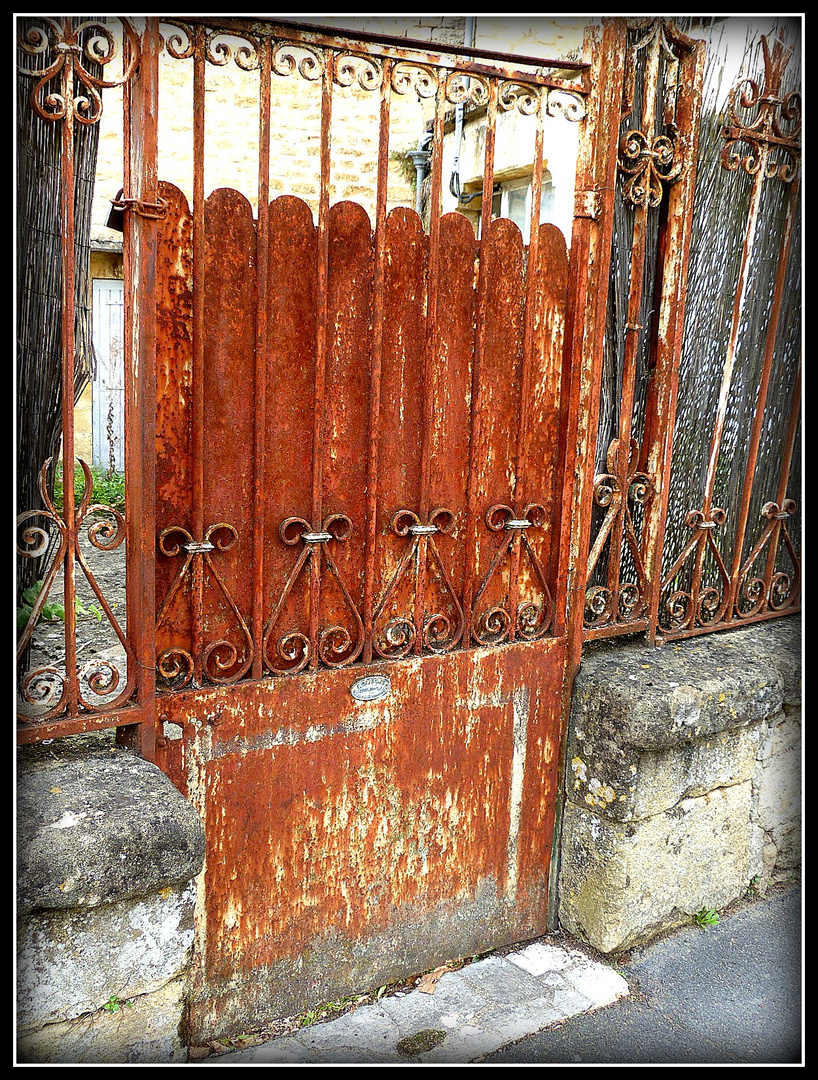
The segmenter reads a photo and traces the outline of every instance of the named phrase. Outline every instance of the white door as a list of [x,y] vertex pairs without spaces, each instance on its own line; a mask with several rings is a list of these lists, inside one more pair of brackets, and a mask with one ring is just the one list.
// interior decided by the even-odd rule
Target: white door
[[96,369],[93,381],[92,400],[92,449],[94,465],[106,468],[112,467],[121,472],[124,468],[124,422],[123,281],[118,279],[93,279],[93,338],[96,357]]

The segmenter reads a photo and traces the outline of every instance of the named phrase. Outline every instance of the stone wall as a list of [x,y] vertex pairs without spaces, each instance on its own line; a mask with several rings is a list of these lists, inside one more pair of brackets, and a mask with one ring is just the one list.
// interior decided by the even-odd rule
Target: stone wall
[[17,988],[17,1060],[25,1064],[180,1063],[186,1060],[185,1016],[188,965],[194,937],[195,876],[203,865],[205,836],[195,811],[155,766],[113,745],[111,733],[21,749],[18,785]]
[[[684,922],[703,907],[719,910],[751,891],[763,893],[771,880],[798,873],[800,866],[800,618],[790,618],[650,649],[645,643],[608,642],[587,646],[576,685],[567,739],[566,788],[560,844],[559,916],[562,927],[606,954],[622,950]],[[174,1063],[186,1061],[184,1021],[188,963],[194,935],[195,877],[203,865],[204,840],[199,818],[157,768],[114,746],[109,732],[21,750],[18,799],[18,1056],[23,1063]]]
[[566,795],[562,821],[559,917],[563,927],[605,953],[622,950],[682,923],[704,907],[718,910],[750,891],[763,892],[774,877],[797,872],[800,865],[800,661],[800,620],[798,616],[649,649],[645,645],[614,642],[586,648],[575,686],[566,755]]

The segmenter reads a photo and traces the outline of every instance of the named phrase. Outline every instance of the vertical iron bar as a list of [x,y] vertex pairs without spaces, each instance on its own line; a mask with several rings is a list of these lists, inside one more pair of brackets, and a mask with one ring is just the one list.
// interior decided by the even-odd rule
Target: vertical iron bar
[[252,673],[254,678],[261,677],[263,669],[264,537],[264,474],[266,425],[266,380],[268,356],[268,329],[267,308],[269,237],[269,185],[271,118],[271,48],[269,39],[263,37],[260,42],[258,208],[256,277],[257,312],[255,366],[254,441],[253,574],[252,634],[254,651]]
[[[520,403],[515,452],[515,467],[512,502],[515,513],[520,514],[529,493],[527,483],[528,449],[533,352],[537,297],[536,286],[539,267],[539,237],[543,158],[544,121],[543,114],[545,93],[539,91],[535,120],[536,124],[532,180],[524,323],[520,389]],[[509,583],[509,640],[514,641],[516,637],[520,563],[522,536],[520,530],[514,530]]]
[[385,234],[389,152],[392,60],[385,58],[381,73],[381,94],[375,218],[375,251],[372,354],[370,380],[369,439],[367,469],[367,505],[365,551],[363,617],[364,631],[363,660],[366,664],[372,660],[375,555],[378,497],[378,464],[384,313]]
[[[436,332],[439,306],[440,246],[440,221],[442,214],[442,168],[444,125],[448,83],[444,72],[438,72],[438,78],[432,147],[431,187],[426,326],[427,330],[425,338],[421,444],[421,470],[418,508],[422,522],[428,522],[430,465],[429,441],[432,428],[430,378],[437,336]],[[421,655],[423,647],[423,615],[425,607],[425,568],[427,541],[423,536],[415,545],[416,571],[413,620],[416,632],[413,644],[414,654]]]
[[[156,352],[155,248],[156,219],[128,212],[125,216],[125,241],[123,248],[125,291],[125,414],[126,510],[127,538],[126,585],[127,633],[132,642],[137,670],[136,678],[137,698],[143,713],[137,736],[140,752],[147,760],[156,760],[155,635],[155,556]],[[124,156],[124,195],[153,205],[158,201],[157,151],[158,61],[161,48],[158,19],[147,18],[141,36],[139,69],[123,90]],[[125,741],[131,736],[119,728],[117,741]]]
[[678,376],[683,337],[701,112],[701,102],[706,54],[704,42],[695,42],[692,59],[681,70],[676,82],[683,90],[676,103],[676,123],[684,139],[684,149],[687,159],[682,175],[670,190],[667,217],[659,247],[662,252],[662,286],[655,353],[654,379],[646,403],[645,433],[640,469],[655,478],[656,492],[646,510],[645,521],[644,566],[649,589],[648,620],[648,639],[656,642],[661,588],[663,547],[669,500],[669,487],[678,390]]
[[797,212],[799,192],[799,182],[795,180],[791,188],[776,275],[771,311],[767,328],[763,366],[757,394],[755,413],[751,430],[747,461],[741,496],[731,571],[731,593],[727,613],[730,618],[736,601],[739,583],[738,579],[746,533],[749,508],[756,468],[774,356],[784,288],[787,274],[795,217]]
[[[648,200],[643,200],[636,206],[631,253],[629,290],[623,361],[623,375],[620,401],[618,446],[614,471],[620,482],[620,507],[611,529],[607,581],[611,599],[611,618],[614,622],[618,611],[624,527],[628,509],[627,479],[629,474],[636,376],[636,364],[642,328],[640,321],[642,308],[647,254]],[[654,36],[648,54],[644,79],[642,129],[650,145],[655,132],[656,104],[659,87],[660,40]]]
[[[783,507],[786,497],[800,413],[801,397],[801,368],[800,363],[793,391],[793,398],[787,434],[781,464],[776,500],[779,507]],[[764,578],[768,596],[775,568],[781,529],[779,528],[775,533],[769,547]]]
[[[74,439],[75,333],[75,269],[74,186],[74,115],[70,108],[61,126],[62,156],[61,166],[62,238],[61,256],[62,368],[63,515],[67,541],[64,566],[65,656],[67,684],[68,716],[77,714],[79,693],[76,652],[75,559],[77,540],[75,513],[74,467],[75,448]],[[62,79],[63,102],[73,103],[74,62],[72,54],[66,51]],[[71,18],[64,21],[66,40],[71,36]]]
[[[323,469],[325,387],[328,338],[329,221],[332,89],[334,70],[334,54],[327,49],[322,82],[320,145],[320,182],[318,216],[318,244],[316,348],[314,382],[312,505],[312,526],[319,530],[323,517]],[[309,638],[311,649],[310,667],[314,670],[319,662],[317,645],[321,579],[321,558],[320,545],[313,545],[310,554],[310,613]]]
[[594,451],[597,431],[613,225],[613,213],[627,30],[623,19],[604,23],[601,37],[588,40],[592,54],[591,80],[595,91],[582,127],[577,169],[575,213],[569,263],[568,303],[564,350],[569,369],[567,417],[563,441],[565,448],[558,571],[556,578],[558,592],[555,598],[555,634],[567,628],[569,637],[569,687],[578,666],[582,642],[584,604],[593,502]]
[[496,79],[488,79],[487,127],[484,154],[484,169],[480,229],[476,314],[475,319],[476,335],[472,374],[471,419],[467,498],[467,548],[463,603],[464,623],[463,641],[467,646],[471,640],[475,583],[477,579],[477,523],[478,517],[476,471],[477,467],[476,456],[479,450],[480,412],[482,401],[481,373],[485,344],[485,321],[487,306],[488,278],[486,268],[486,253],[491,219],[495,140],[498,92]]
[[[561,432],[562,458],[562,482],[555,598],[554,635],[566,635],[566,656],[562,693],[563,728],[560,749],[561,762],[565,761],[567,726],[563,721],[570,711],[572,689],[581,658],[587,557],[591,528],[595,438],[598,427],[600,387],[610,271],[619,123],[622,102],[626,28],[624,20],[605,20],[601,30],[593,26],[586,34],[582,49],[591,63],[589,78],[594,92],[588,100],[588,111],[582,122],[576,172],[574,217],[569,259],[564,349],[568,393],[565,425]],[[548,926],[556,924],[557,869],[562,815],[558,807],[550,875]]]
[[[193,458],[192,530],[195,541],[202,541],[204,530],[204,278],[205,273],[204,194],[205,53],[206,44],[204,28],[196,27],[195,34],[193,81],[193,313],[193,378],[192,454]],[[201,684],[202,677],[203,617],[203,558],[193,558],[191,567],[192,577],[191,612],[192,616],[192,654],[194,666],[194,679]]]

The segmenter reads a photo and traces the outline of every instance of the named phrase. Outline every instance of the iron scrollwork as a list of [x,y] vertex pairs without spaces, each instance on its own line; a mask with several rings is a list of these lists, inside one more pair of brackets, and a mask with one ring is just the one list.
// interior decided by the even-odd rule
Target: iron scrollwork
[[[402,509],[393,514],[390,524],[391,531],[398,537],[411,537],[411,543],[402,556],[392,576],[373,618],[373,649],[382,658],[397,658],[405,656],[414,648],[427,649],[433,652],[445,652],[455,647],[462,636],[464,624],[463,612],[451,580],[434,539],[437,534],[449,535],[453,531],[455,518],[451,511],[441,507],[432,511],[425,522],[413,511]],[[398,614],[389,619],[380,632],[378,626],[412,565],[414,569],[413,595],[415,609],[412,614]],[[426,608],[428,574],[430,565],[438,579],[454,614],[453,618],[440,611],[428,612]]]
[[37,558],[47,554],[52,544],[52,529],[58,537],[56,548],[18,642],[17,655],[18,663],[29,644],[59,572],[71,560],[79,565],[94,596],[100,621],[105,617],[125,655],[124,672],[111,658],[97,657],[84,663],[73,673],[50,666],[28,672],[21,682],[21,693],[24,703],[46,709],[33,717],[22,715],[19,719],[41,721],[61,714],[67,708],[72,684],[76,689],[76,706],[92,712],[104,703],[106,709],[115,709],[131,698],[135,683],[133,651],[127,637],[100,587],[80,545],[80,534],[86,522],[90,521],[86,535],[91,545],[99,551],[113,551],[125,541],[125,522],[118,510],[110,506],[92,503],[93,479],[89,465],[80,459],[79,463],[84,477],[84,486],[72,523],[66,523],[48,494],[47,475],[54,459],[48,459],[41,469],[38,484],[45,509],[27,511],[17,518],[20,535],[18,554],[25,558]]
[[[746,78],[733,87],[729,95],[727,111],[728,122],[722,132],[724,144],[720,155],[723,168],[730,170],[741,169],[750,175],[760,174],[765,179],[777,178],[790,184],[798,174],[800,165],[801,95],[795,91],[783,95],[781,85],[790,54],[777,39],[771,50],[766,37],[761,37],[766,82],[762,89],[754,79]],[[758,110],[756,118],[751,121],[740,118],[739,110]],[[748,144],[749,150],[742,155],[737,148],[740,143]]]
[[[786,499],[780,504],[773,501],[765,503],[760,512],[767,522],[761,535],[746,559],[740,571],[735,612],[737,618],[748,618],[765,610],[782,611],[795,603],[799,594],[800,582],[800,561],[787,528],[787,521],[796,512],[797,506],[794,500]],[[776,557],[782,544],[792,567],[791,573],[775,570]],[[763,576],[751,576],[753,567],[764,551],[768,554],[767,568]]]
[[234,643],[224,638],[210,642],[200,648],[194,643],[193,652],[176,646],[164,650],[157,658],[157,675],[162,682],[176,689],[195,683],[198,662],[203,677],[213,684],[233,682],[242,677],[251,666],[253,649],[252,637],[224,579],[214,563],[211,552],[228,552],[237,542],[238,534],[232,525],[221,522],[210,526],[198,541],[182,526],[172,526],[163,530],[158,541],[159,551],[170,559],[184,552],[184,562],[179,568],[157,615],[157,629],[167,621],[173,603],[186,579],[199,575],[202,581],[206,573],[215,582],[227,605],[244,645],[242,656]]
[[[653,74],[645,78],[647,98],[644,104],[641,127],[628,130],[620,139],[619,170],[628,177],[623,186],[623,197],[634,206],[656,208],[661,204],[666,188],[681,177],[686,165],[684,153],[685,142],[676,124],[676,97],[679,92],[678,77],[679,51],[690,49],[693,43],[678,31],[671,21],[659,18],[643,24],[648,29],[629,51],[627,63],[626,94],[623,116],[628,116],[633,108],[638,53],[645,52],[646,64]],[[656,131],[657,104],[653,97],[659,94],[659,70],[661,59],[666,65],[664,88],[667,100],[662,111],[664,130]]]
[[[646,607],[649,582],[642,556],[633,515],[633,507],[647,505],[655,493],[655,483],[647,473],[633,469],[633,456],[637,446],[631,441],[629,454],[620,461],[619,440],[613,440],[608,450],[606,461],[608,472],[599,474],[594,479],[594,503],[606,512],[597,534],[588,561],[587,576],[589,580],[606,546],[614,534],[620,542],[608,553],[617,571],[615,585],[595,585],[587,588],[585,603],[585,626],[592,627],[618,622],[626,623],[642,615]],[[636,581],[623,582],[618,579],[623,537],[635,569]]]
[[[486,511],[484,522],[489,530],[504,534],[488,570],[476,594],[473,606],[475,616],[472,631],[473,640],[482,645],[495,645],[512,639],[535,640],[545,635],[550,628],[554,613],[554,605],[543,568],[527,536],[528,529],[541,529],[547,520],[543,505],[531,503],[520,512],[505,504],[496,504]],[[491,605],[478,615],[481,601],[488,594],[491,584],[497,580],[506,558],[510,563],[506,603]],[[520,598],[519,591],[522,577],[519,566],[524,555],[528,562],[538,596],[529,595]]]
[[31,92],[31,109],[44,121],[57,121],[71,118],[84,125],[97,124],[102,114],[102,89],[121,86],[131,78],[139,63],[139,38],[126,18],[121,20],[124,35],[129,45],[129,58],[118,78],[106,79],[88,69],[91,64],[103,70],[117,58],[119,50],[112,28],[101,21],[87,20],[74,24],[70,18],[61,20],[43,16],[18,39],[20,49],[32,57],[51,58],[46,67],[38,69],[17,68],[20,74],[37,80]]
[[[319,662],[329,667],[342,667],[355,662],[363,646],[363,623],[357,608],[344,582],[330,549],[330,544],[348,540],[352,531],[352,522],[344,513],[332,513],[317,526],[300,517],[288,517],[279,526],[279,537],[287,546],[303,545],[265,628],[263,640],[263,655],[269,670],[275,674],[296,674],[310,665],[317,666]],[[271,654],[273,635],[294,587],[302,572],[309,574],[310,592],[310,629],[308,633],[295,629],[289,630],[277,639]],[[353,632],[341,624],[317,628],[324,567],[341,592],[345,607],[353,624]]]
[[[730,577],[715,539],[715,531],[724,524],[728,516],[723,508],[713,507],[708,510],[693,510],[686,515],[685,524],[694,532],[680,555],[666,576],[663,585],[663,591],[676,580],[690,557],[694,559],[691,584],[686,588],[677,588],[664,598],[660,612],[660,627],[666,631],[679,631],[715,625],[722,621],[729,604],[730,590]],[[704,560],[709,553],[716,570],[718,584],[704,585]]]

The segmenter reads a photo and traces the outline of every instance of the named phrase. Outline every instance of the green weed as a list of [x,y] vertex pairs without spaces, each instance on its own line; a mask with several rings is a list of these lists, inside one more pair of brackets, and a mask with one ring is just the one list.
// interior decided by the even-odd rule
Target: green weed
[[717,926],[719,922],[719,915],[715,910],[704,907],[701,910],[693,915],[693,920],[700,928],[705,929]]
[[[91,466],[93,485],[90,502],[110,507],[122,512],[125,506],[125,479],[124,474],[97,466]],[[64,490],[63,466],[61,461],[57,466],[54,487],[54,504],[57,510],[63,510]],[[79,464],[75,469],[75,501],[79,502],[82,497],[85,486],[85,476]]]
[[103,1010],[113,1014],[114,1013],[121,1012],[124,1008],[133,1006],[133,1002],[122,998],[117,995],[112,994],[103,1006]]
[[[21,598],[22,603],[17,609],[17,625],[18,633],[22,631],[27,624],[45,582],[41,579],[23,591]],[[46,623],[65,622],[65,605],[60,601],[46,600],[41,609],[36,624]],[[75,598],[75,612],[78,617],[85,616],[92,616],[100,623],[104,613],[102,608],[95,603],[87,607],[80,598]]]

